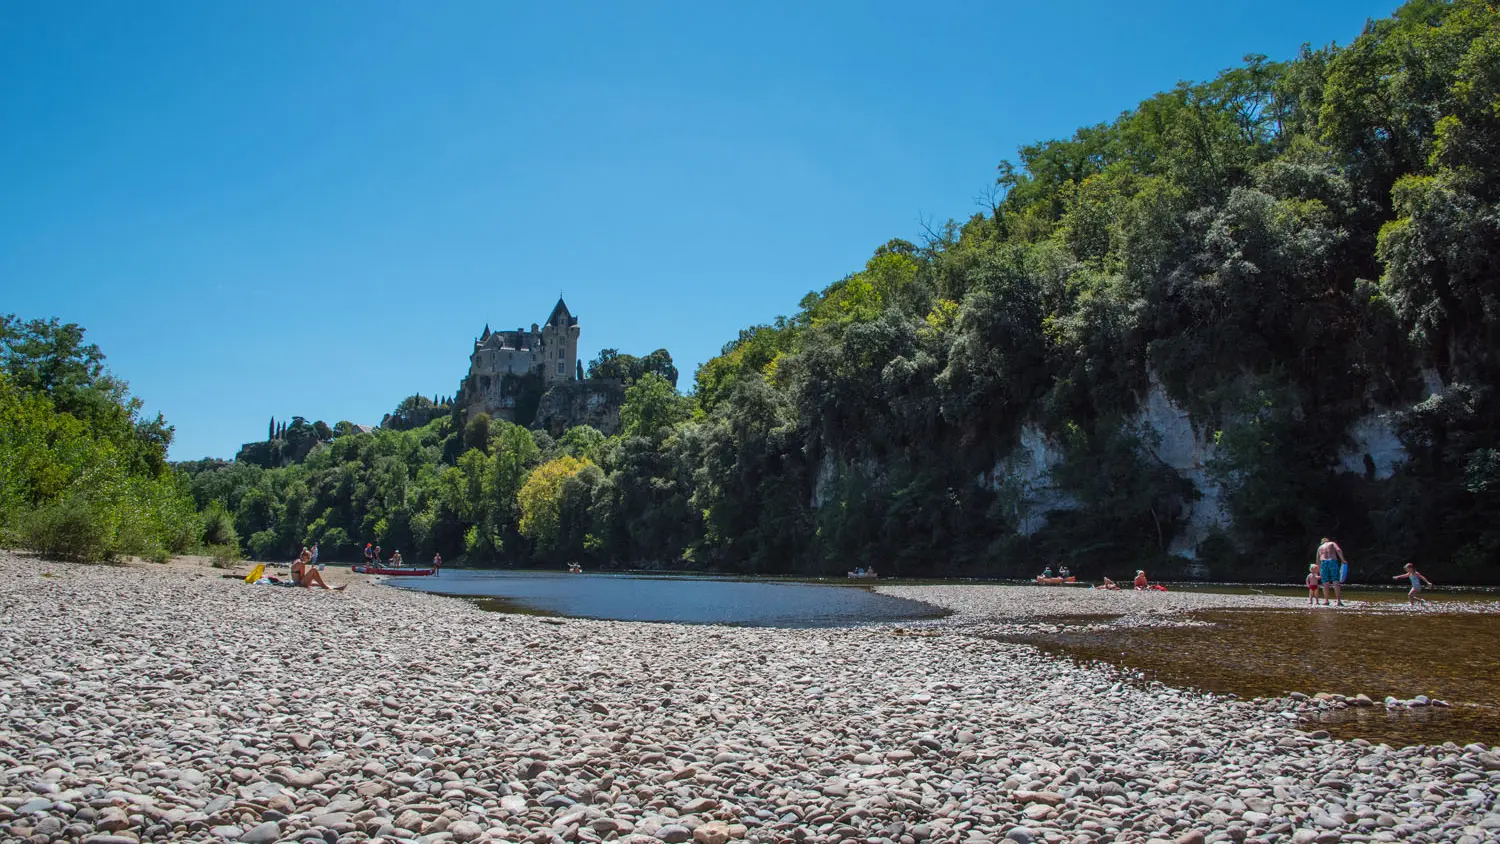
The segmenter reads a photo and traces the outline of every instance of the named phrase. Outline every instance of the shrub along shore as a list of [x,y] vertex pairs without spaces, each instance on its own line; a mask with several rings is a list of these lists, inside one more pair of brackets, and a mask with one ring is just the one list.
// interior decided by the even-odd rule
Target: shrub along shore
[[[0,838],[43,841],[225,840],[630,841],[1049,841],[1481,841],[1500,828],[1494,804],[1500,760],[1488,746],[1400,748],[1332,740],[1249,702],[1126,683],[1115,672],[964,634],[965,614],[933,623],[808,631],[549,619],[488,613],[460,600],[384,588],[358,576],[345,594],[246,586],[204,566],[85,566],[0,556]],[[1257,606],[1264,598],[1183,596],[1184,601]]]

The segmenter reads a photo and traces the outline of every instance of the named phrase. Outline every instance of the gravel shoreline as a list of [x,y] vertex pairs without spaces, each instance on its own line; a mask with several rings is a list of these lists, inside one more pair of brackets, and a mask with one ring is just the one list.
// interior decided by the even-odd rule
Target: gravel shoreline
[[142,840],[359,842],[368,840],[701,842],[750,841],[1236,842],[1491,841],[1500,836],[1500,754],[1480,745],[1395,749],[1298,730],[1294,712],[1201,694],[1125,683],[1110,668],[1077,666],[1032,648],[983,639],[972,632],[1043,615],[1102,612],[1106,597],[1146,624],[1206,606],[1296,605],[1297,599],[1193,593],[1089,595],[1086,590],[1000,592],[981,586],[880,588],[954,609],[944,621],[847,629],[789,630],[546,619],[484,612],[460,600],[380,587],[358,576],[345,593],[245,586],[211,569],[183,565],[85,566],[41,562],[0,553],[0,840],[125,842]]

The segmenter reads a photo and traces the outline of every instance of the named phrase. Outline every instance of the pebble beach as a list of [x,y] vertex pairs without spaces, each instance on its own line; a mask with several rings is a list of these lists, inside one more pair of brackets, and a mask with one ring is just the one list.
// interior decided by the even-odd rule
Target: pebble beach
[[1193,608],[1298,606],[1299,599],[1198,593],[1112,594],[1006,586],[880,587],[953,610],[945,620],[839,629],[795,630],[555,619],[486,612],[463,600],[393,589],[330,567],[329,581],[351,583],[344,593],[248,586],[198,564],[83,566],[0,554],[0,841],[119,843],[142,841],[353,842],[373,841],[682,842],[1127,842],[1463,842],[1500,841],[1500,749],[1479,744],[1405,747],[1333,739],[1277,701],[1244,701],[1131,681],[1109,666],[1084,666],[981,634],[1057,614],[1109,613],[1140,624],[1173,623]]

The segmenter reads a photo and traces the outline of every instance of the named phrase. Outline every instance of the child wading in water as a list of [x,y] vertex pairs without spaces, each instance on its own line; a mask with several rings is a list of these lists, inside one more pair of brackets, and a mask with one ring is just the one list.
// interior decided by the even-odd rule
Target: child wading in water
[[1419,597],[1423,584],[1431,586],[1431,582],[1415,569],[1414,564],[1407,563],[1403,574],[1394,575],[1393,579],[1409,578],[1411,586],[1408,596],[1410,605],[1415,605],[1419,603],[1425,606],[1430,603]]
[[1319,567],[1316,563],[1309,566],[1309,572],[1306,578],[1306,584],[1309,591],[1309,596],[1308,601],[1309,605],[1317,605],[1317,592],[1320,584]]

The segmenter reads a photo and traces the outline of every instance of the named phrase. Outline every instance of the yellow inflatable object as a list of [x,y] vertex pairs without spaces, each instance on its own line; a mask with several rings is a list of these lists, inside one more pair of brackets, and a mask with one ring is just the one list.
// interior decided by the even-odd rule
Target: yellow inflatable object
[[246,584],[253,583],[260,579],[265,570],[265,564],[259,564],[254,567],[250,573],[245,579]]

